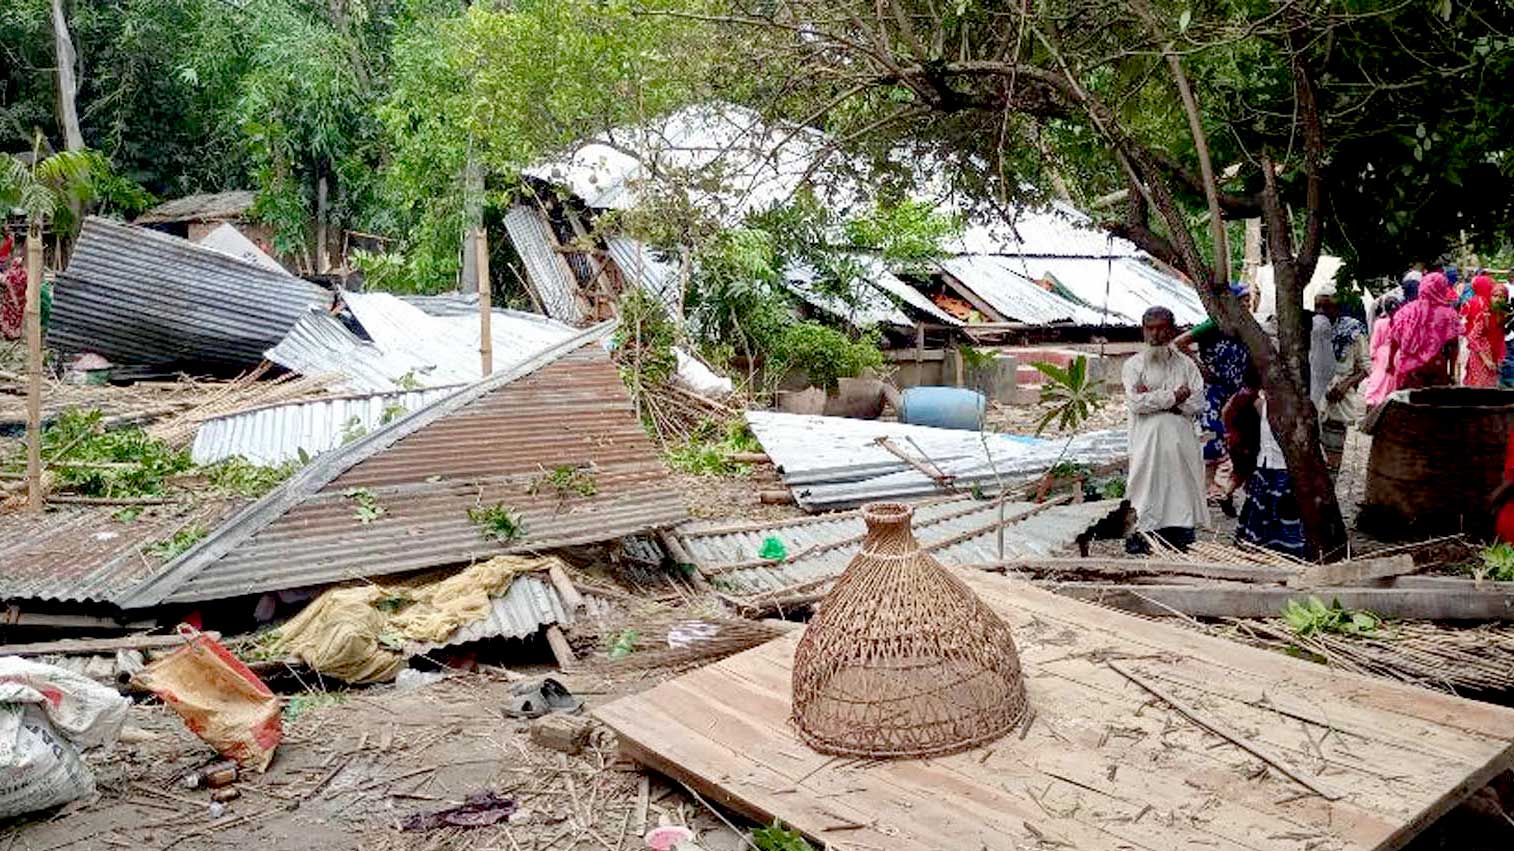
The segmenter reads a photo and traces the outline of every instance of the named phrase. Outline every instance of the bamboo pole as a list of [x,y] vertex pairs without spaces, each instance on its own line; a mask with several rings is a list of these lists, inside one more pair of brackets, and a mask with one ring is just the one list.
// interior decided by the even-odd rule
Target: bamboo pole
[[489,269],[487,233],[483,227],[478,229],[475,241],[476,251],[476,266],[480,320],[480,349],[482,376],[487,377],[492,374],[492,296]]
[[42,513],[44,501],[42,487],[41,440],[42,350],[40,298],[43,281],[43,239],[41,224],[33,220],[29,225],[26,247],[27,281],[24,321],[28,349],[27,438],[27,465],[28,509],[33,513]]

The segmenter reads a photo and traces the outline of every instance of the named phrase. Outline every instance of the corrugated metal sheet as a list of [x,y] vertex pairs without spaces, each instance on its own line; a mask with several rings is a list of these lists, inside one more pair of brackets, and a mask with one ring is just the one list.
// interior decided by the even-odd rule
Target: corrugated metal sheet
[[1007,219],[970,224],[960,236],[946,245],[947,250],[960,254],[996,254],[1020,257],[1097,258],[1142,257],[1142,252],[1131,242],[1114,236],[1096,225],[1090,217],[1066,203],[1054,201],[1042,207],[1022,207],[1011,211]]
[[[265,353],[269,360],[306,375],[343,375],[345,389],[357,392],[389,392],[418,384],[425,387],[454,386],[476,381],[482,372],[479,350],[480,331],[477,316],[447,308],[435,316],[420,307],[385,293],[361,294],[345,293],[341,298],[372,342],[361,339],[335,317],[316,310],[305,314],[285,338]],[[540,351],[575,335],[573,328],[539,316],[511,311],[495,311],[492,315],[493,364],[495,372],[507,371]]]
[[785,283],[790,290],[810,304],[854,326],[890,325],[908,327],[914,324],[885,294],[865,278],[858,281],[853,291],[851,301],[820,291],[816,284],[818,272],[810,266],[796,263],[789,266],[784,273]]
[[554,319],[575,324],[583,321],[586,317],[577,297],[578,283],[563,262],[563,256],[555,251],[548,224],[541,211],[522,205],[516,205],[506,212],[503,220],[510,238],[526,269],[527,277],[536,297],[548,315]]
[[637,240],[622,236],[613,236],[606,240],[606,250],[624,277],[663,303],[674,318],[681,318],[683,314],[681,281],[677,265],[659,258],[651,247]]
[[283,266],[275,259],[269,255],[231,223],[223,223],[196,241],[200,245],[279,273],[287,273]]
[[311,457],[340,446],[348,435],[367,433],[402,415],[453,393],[456,387],[350,396],[326,397],[307,401],[258,408],[206,420],[196,432],[191,455],[196,464],[209,464],[238,456],[256,464],[274,466],[298,459],[302,450]]
[[[853,511],[767,526],[757,523],[737,525],[702,523],[685,524],[674,531],[681,545],[715,587],[741,594],[772,591],[838,576],[858,550],[866,527],[858,511]],[[917,504],[913,520],[914,533],[922,548],[946,565],[992,562],[998,559],[998,505],[992,501],[956,500]],[[1004,558],[1017,558],[1049,555],[1066,549],[1083,533],[1121,508],[1120,500],[1051,506],[1017,502],[1005,503]],[[792,561],[763,563],[756,554],[770,535],[782,541]]]
[[1099,310],[1108,305],[1110,325],[1138,325],[1141,314],[1149,307],[1159,305],[1170,308],[1181,325],[1203,321],[1207,316],[1196,291],[1190,286],[1149,266],[1142,260],[1130,258],[1108,260],[1076,258],[1033,258],[1022,261],[1016,257],[1010,267],[1032,279],[1051,278],[1071,291],[1081,300]]
[[196,523],[209,528],[229,512],[229,505],[216,501],[194,507],[168,506],[149,508],[134,522],[122,522],[114,518],[119,509],[110,507],[54,510],[39,518],[25,513],[0,514],[0,601],[35,600],[116,603],[163,567],[162,562],[144,552],[150,545]]
[[91,217],[87,219],[68,266],[56,281],[47,344],[68,353],[93,351],[121,364],[169,364],[183,362],[241,368],[262,362],[263,352],[283,338],[310,307],[330,303],[331,295],[317,286],[284,273],[272,271],[166,234]]
[[210,221],[236,219],[245,215],[255,202],[254,191],[235,190],[218,193],[200,193],[166,201],[141,214],[133,221],[137,225],[173,222]]
[[[410,655],[428,653],[440,648],[493,638],[524,639],[534,635],[544,627],[556,624],[569,625],[575,622],[574,613],[568,610],[551,583],[534,574],[526,574],[515,579],[506,594],[492,599],[489,614],[461,627],[445,641],[431,644],[408,643],[404,651]],[[611,607],[601,598],[589,594],[583,596],[589,614],[607,613]]]
[[[957,488],[977,487],[995,493],[999,485],[1016,486],[1046,471],[1063,456],[1064,442],[1006,434],[932,428],[889,422],[748,410],[746,417],[754,434],[778,468],[800,506],[810,512],[852,507],[872,500],[916,498],[942,493],[934,481],[876,443],[878,437],[887,437],[904,452],[935,464],[943,473],[954,477]],[[1095,464],[1117,461],[1128,454],[1128,433],[1122,429],[1079,435],[1066,449],[1066,460]]]
[[994,255],[964,255],[942,259],[939,264],[943,270],[1008,320],[1034,324],[1070,323],[1080,325],[1120,324],[1129,323],[1068,300],[1033,283],[1025,273],[1021,259]]
[[[793,485],[792,490],[799,505],[810,511],[822,511],[853,507],[881,499],[909,499],[937,495],[942,491],[930,478],[912,468],[897,472],[855,480],[834,479]],[[996,493],[1001,485],[1006,488],[1021,486],[1039,477],[1062,458],[1062,443],[1039,446],[1032,451],[1005,457],[996,451],[991,464],[981,455],[944,462],[939,465],[942,472],[951,477],[959,490],[979,489],[987,493]],[[1118,462],[1128,456],[1128,433],[1124,430],[1111,430],[1080,435],[1068,446],[1065,460],[1096,465]]]
[[[413,371],[417,366],[398,355],[388,355],[372,343],[358,338],[337,318],[324,310],[310,310],[301,316],[286,336],[277,345],[264,352],[267,359],[292,371],[312,376],[325,375],[343,375],[342,388],[352,392],[391,392],[398,389],[400,379]],[[427,376],[416,372],[412,377],[422,384],[435,383]]]
[[[604,541],[675,524],[687,515],[681,496],[667,485],[667,472],[641,427],[613,364],[599,342],[610,330],[605,325],[588,331],[512,370],[481,381],[314,461],[283,486],[227,523],[175,563],[171,571],[127,601],[131,606],[214,599],[462,563],[506,552],[520,552]],[[525,536],[507,544],[485,539],[467,514],[470,508],[502,504],[524,520]],[[561,496],[540,482],[544,473],[560,466],[582,466],[592,473],[595,494]],[[356,520],[354,500],[343,493],[355,487],[369,488],[385,514],[367,525]]]

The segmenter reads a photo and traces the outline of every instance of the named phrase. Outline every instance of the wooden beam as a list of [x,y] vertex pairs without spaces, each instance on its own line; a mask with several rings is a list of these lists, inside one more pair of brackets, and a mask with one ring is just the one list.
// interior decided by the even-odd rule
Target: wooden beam
[[1286,568],[1263,565],[1240,565],[1224,563],[1200,563],[1154,560],[1077,558],[1039,558],[968,565],[979,570],[1002,573],[1023,573],[1035,578],[1094,578],[1121,579],[1141,577],[1183,576],[1235,581],[1280,584],[1298,576],[1297,572]]
[[[176,648],[186,644],[185,639],[177,635],[134,635],[117,638],[94,638],[64,639],[42,642],[0,645],[0,656],[13,655],[41,655],[46,654],[81,655],[113,652],[119,650],[158,650]],[[201,634],[214,640],[220,640],[219,632],[205,632]]]
[[1325,586],[1354,586],[1370,581],[1400,576],[1416,572],[1417,568],[1412,557],[1408,553],[1382,558],[1372,558],[1313,566],[1288,580],[1289,587],[1310,588]]
[[548,569],[549,578],[564,606],[571,613],[576,613],[585,608],[586,602],[565,571],[559,564],[551,564]]
[[996,310],[968,287],[953,276],[948,273],[943,272],[941,277],[944,284],[961,298],[971,304],[988,322],[1001,323],[1007,322],[1007,318]]
[[1313,595],[1327,603],[1338,601],[1347,608],[1366,610],[1390,619],[1461,621],[1514,620],[1514,592],[1418,588],[1367,588],[1323,587],[1305,590],[1265,587],[1219,586],[1135,585],[1100,583],[1045,583],[1041,586],[1060,594],[1149,616],[1231,617],[1242,618],[1278,617],[1289,600],[1303,602]]
[[492,342],[492,286],[489,274],[489,264],[487,231],[480,227],[475,238],[477,289],[479,305],[481,376],[486,377],[493,373]]
[[27,286],[24,310],[24,322],[28,353],[27,370],[28,381],[27,404],[27,477],[28,511],[39,515],[44,509],[41,452],[41,425],[43,360],[40,297],[43,284],[43,236],[40,222],[30,221],[26,245]]
[[12,604],[0,613],[0,626],[40,626],[66,628],[81,628],[123,631],[141,631],[153,629],[158,625],[156,619],[143,619],[126,622],[121,622],[111,618],[83,615],[24,612],[19,606]]
[[568,670],[575,666],[577,661],[568,641],[560,626],[553,624],[545,629],[545,636],[560,670]]

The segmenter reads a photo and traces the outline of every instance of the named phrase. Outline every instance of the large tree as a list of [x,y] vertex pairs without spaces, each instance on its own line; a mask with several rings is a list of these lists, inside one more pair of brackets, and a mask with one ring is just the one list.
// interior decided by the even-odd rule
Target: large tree
[[[1372,250],[1359,264],[1374,269],[1400,268],[1467,226],[1446,209],[1428,211],[1401,196],[1361,197],[1426,174],[1420,164],[1444,156],[1461,168],[1455,179],[1478,175],[1508,185],[1507,137],[1486,126],[1456,126],[1457,120],[1507,121],[1481,100],[1505,90],[1514,64],[1514,13],[1411,0],[1390,6],[1359,0],[1218,0],[1197,4],[1143,0],[1018,0],[1010,5],[959,0],[741,0],[726,13],[676,13],[749,31],[767,74],[783,83],[772,106],[790,117],[831,130],[839,145],[873,149],[882,163],[933,162],[953,188],[1005,210],[1070,172],[1097,189],[1126,189],[1124,214],[1107,225],[1194,280],[1208,312],[1251,350],[1270,399],[1269,420],[1289,462],[1311,547],[1325,558],[1342,554],[1347,534],[1319,446],[1315,411],[1306,391],[1308,336],[1302,294],[1329,236],[1345,254],[1359,240]],[[1276,343],[1226,287],[1233,274],[1225,222],[1261,217],[1277,285]],[[1396,228],[1418,228],[1410,252],[1397,251],[1373,234],[1387,217]],[[1507,227],[1506,201],[1498,200],[1478,225]]]

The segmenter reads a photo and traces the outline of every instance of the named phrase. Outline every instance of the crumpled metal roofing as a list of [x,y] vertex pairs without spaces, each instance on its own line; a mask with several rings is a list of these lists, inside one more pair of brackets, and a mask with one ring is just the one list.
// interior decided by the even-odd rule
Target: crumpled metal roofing
[[1016,486],[1052,467],[1066,451],[1066,460],[1095,464],[1119,460],[1128,454],[1128,433],[1122,429],[1081,434],[1070,443],[999,433],[936,428],[881,421],[748,410],[746,417],[754,435],[784,478],[799,506],[810,512],[852,507],[869,501],[941,495],[942,489],[931,479],[876,443],[878,437],[886,437],[903,452],[935,464],[943,473],[954,477],[957,488],[977,487],[996,493],[999,485]]
[[129,226],[96,217],[87,218],[66,270],[56,277],[47,344],[66,353],[93,351],[118,364],[170,364],[182,362],[240,368],[254,366],[263,360],[263,351],[281,340],[310,307],[330,304],[331,294],[315,285],[154,230]]
[[678,265],[659,258],[651,247],[637,240],[623,236],[612,236],[606,240],[606,250],[624,277],[663,303],[674,318],[681,318],[683,314],[681,283]]
[[516,204],[505,213],[503,222],[511,240],[526,269],[526,276],[535,296],[548,316],[564,322],[579,324],[587,318],[578,298],[579,284],[562,254],[555,250],[549,223],[538,209]]
[[196,432],[191,452],[194,463],[203,465],[238,457],[259,465],[275,466],[299,459],[301,451],[311,457],[338,447],[351,435],[361,436],[402,415],[453,393],[455,386],[350,396],[333,396],[286,404],[261,407],[205,420]]
[[[840,575],[858,550],[866,528],[858,510],[796,520],[767,523],[686,523],[673,531],[676,540],[714,587],[740,594],[774,591]],[[998,503],[965,498],[915,504],[913,531],[923,549],[947,566],[998,561]],[[1005,502],[1004,559],[1052,555],[1065,549],[1090,528],[1122,508],[1121,500],[1055,505],[1020,502]],[[789,556],[785,561],[766,561],[756,555],[768,536],[782,541]]]
[[[517,577],[505,594],[491,599],[489,612],[477,620],[462,626],[444,641],[436,643],[407,643],[405,652],[411,655],[427,653],[437,649],[493,638],[523,639],[534,635],[544,627],[556,624],[571,625],[578,617],[565,606],[554,586],[538,574],[525,574]],[[599,596],[583,594],[586,610],[592,616],[610,611],[610,605]]]
[[[390,392],[418,385],[425,387],[455,386],[478,380],[482,371],[479,349],[480,330],[476,310],[471,314],[455,310],[450,301],[427,302],[437,314],[386,293],[344,293],[341,298],[370,340],[362,340],[339,319],[323,311],[306,312],[283,340],[265,353],[268,359],[289,369],[309,375],[342,375],[347,390],[363,393]],[[553,344],[568,339],[577,332],[573,328],[534,314],[499,310],[492,313],[493,366],[496,373],[511,368]]]
[[[523,552],[604,541],[674,525],[688,516],[680,494],[669,487],[667,472],[641,426],[616,369],[600,342],[613,329],[612,322],[590,329],[512,368],[477,382],[315,460],[282,485],[222,525],[122,603],[128,607],[216,599],[464,563],[506,552]],[[502,505],[523,520],[524,535],[507,543],[485,538],[468,515],[470,509]],[[543,483],[544,474],[560,466],[587,468],[596,487],[593,495],[561,494]],[[367,524],[355,517],[354,487],[368,490],[385,513]]]
[[1080,325],[1125,324],[1115,317],[1076,303],[1043,289],[1022,273],[1020,258],[994,255],[964,255],[941,259],[939,264],[943,270],[1008,320],[1035,324],[1070,323]]
[[19,512],[0,515],[0,601],[35,600],[92,603],[117,603],[140,584],[163,568],[161,561],[145,552],[153,544],[194,523],[209,528],[230,511],[227,503],[209,501],[194,507],[176,505],[148,508],[132,523],[117,520],[117,507],[64,508],[50,511],[41,517]]

